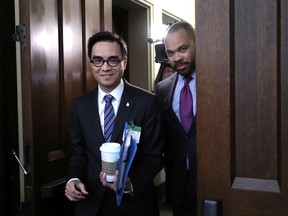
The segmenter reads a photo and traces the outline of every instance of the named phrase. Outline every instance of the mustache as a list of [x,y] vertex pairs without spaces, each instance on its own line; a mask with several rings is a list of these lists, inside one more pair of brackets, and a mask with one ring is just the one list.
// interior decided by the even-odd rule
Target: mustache
[[189,64],[189,62],[181,61],[177,62],[176,62],[174,66],[174,70],[175,69],[181,65]]
[[173,65],[173,70],[176,70],[177,72],[177,68],[182,65],[190,65],[191,66],[191,70],[193,70],[194,72],[196,65],[195,60],[190,61],[192,62],[182,61],[176,62],[174,66]]

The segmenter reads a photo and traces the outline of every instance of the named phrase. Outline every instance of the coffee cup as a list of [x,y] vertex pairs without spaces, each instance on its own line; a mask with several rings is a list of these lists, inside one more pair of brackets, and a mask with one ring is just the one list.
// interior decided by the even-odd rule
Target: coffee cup
[[121,145],[118,143],[112,142],[108,142],[110,143],[103,143],[100,148],[101,153],[102,169],[103,172],[106,173],[106,181],[109,182],[113,182],[114,180],[114,176],[116,172],[118,162],[119,158],[120,151]]

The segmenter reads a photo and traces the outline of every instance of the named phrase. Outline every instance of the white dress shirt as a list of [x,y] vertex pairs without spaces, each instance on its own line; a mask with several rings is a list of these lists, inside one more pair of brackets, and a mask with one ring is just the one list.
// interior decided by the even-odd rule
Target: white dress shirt
[[120,103],[124,88],[124,83],[122,79],[119,85],[111,92],[110,93],[106,93],[101,90],[100,86],[98,86],[98,105],[100,121],[103,134],[104,134],[104,113],[105,103],[104,96],[107,94],[109,94],[113,96],[112,105],[114,110],[115,116],[116,118],[117,114],[117,113]]

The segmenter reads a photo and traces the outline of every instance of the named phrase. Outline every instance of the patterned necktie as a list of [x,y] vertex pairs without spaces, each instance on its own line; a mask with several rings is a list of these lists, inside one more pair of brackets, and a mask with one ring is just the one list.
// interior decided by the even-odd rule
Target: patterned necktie
[[181,89],[180,96],[180,119],[183,126],[186,132],[187,134],[188,132],[193,120],[193,101],[192,94],[189,87],[189,83],[192,79],[192,77],[186,77],[185,76],[184,81],[185,82],[183,88]]
[[114,110],[112,104],[113,96],[109,94],[108,94],[104,96],[105,103],[106,102],[104,110],[104,134],[105,142],[110,142],[112,136],[113,126],[114,128],[115,115]]

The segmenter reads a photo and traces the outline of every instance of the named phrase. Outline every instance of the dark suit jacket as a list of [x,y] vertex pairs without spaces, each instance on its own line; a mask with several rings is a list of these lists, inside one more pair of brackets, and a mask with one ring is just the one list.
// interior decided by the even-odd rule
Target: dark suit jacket
[[98,97],[98,87],[93,90],[77,98],[74,102],[73,107],[71,133],[71,149],[70,160],[67,179],[78,178],[84,183],[89,194],[86,199],[75,203],[75,214],[80,216],[113,215],[137,216],[142,215],[159,215],[158,204],[153,182],[155,175],[162,169],[163,163],[162,159],[163,149],[163,140],[161,134],[160,116],[157,107],[156,95],[132,85],[125,81],[123,93],[115,121],[111,142],[115,142],[122,143],[124,125],[126,121],[130,124],[132,120],[134,125],[142,127],[140,142],[128,176],[130,177],[134,190],[134,198],[127,194],[123,194],[121,205],[117,207],[115,192],[104,187],[101,183],[99,177],[101,170],[101,155],[99,149],[104,140],[99,117],[97,97]]
[[[180,205],[183,200],[185,192],[191,196],[196,196],[196,116],[187,135],[181,123],[175,113],[172,106],[173,95],[178,78],[178,73],[174,73],[173,75],[159,83],[156,88],[156,94],[160,102],[161,112],[163,119],[166,139],[165,140],[164,155],[166,179],[166,192],[168,200],[174,205]],[[189,159],[189,171],[186,170],[187,154]]]

